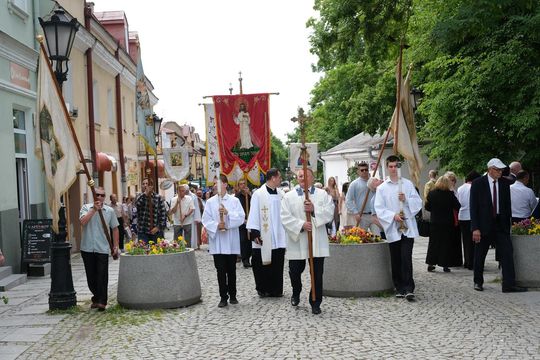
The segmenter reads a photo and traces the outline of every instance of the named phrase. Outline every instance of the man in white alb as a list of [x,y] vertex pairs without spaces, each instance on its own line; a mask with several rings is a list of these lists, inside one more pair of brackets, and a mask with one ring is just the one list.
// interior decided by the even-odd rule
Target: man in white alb
[[266,172],[266,184],[254,192],[251,199],[251,206],[246,227],[251,230],[250,235],[252,242],[252,265],[257,293],[261,297],[281,297],[283,293],[283,279],[284,259],[286,247],[286,234],[282,224],[280,215],[281,203],[284,193],[278,188],[281,183],[281,175],[278,169],[272,168]]
[[386,158],[386,165],[389,176],[381,185],[377,187],[374,204],[376,215],[384,229],[385,235],[390,248],[392,275],[397,297],[413,301],[415,297],[414,293],[415,285],[413,277],[412,252],[415,237],[419,236],[415,216],[422,209],[422,200],[411,181],[404,178],[399,179],[398,172],[399,160],[397,156],[392,155]]
[[202,223],[208,233],[209,252],[213,257],[218,279],[220,298],[221,299],[218,305],[221,308],[227,306],[227,299],[232,304],[238,304],[236,284],[236,259],[240,252],[240,246],[239,227],[245,222],[245,213],[238,199],[227,193],[228,181],[226,175],[220,175],[221,184],[218,188],[218,193],[207,201],[202,218]]

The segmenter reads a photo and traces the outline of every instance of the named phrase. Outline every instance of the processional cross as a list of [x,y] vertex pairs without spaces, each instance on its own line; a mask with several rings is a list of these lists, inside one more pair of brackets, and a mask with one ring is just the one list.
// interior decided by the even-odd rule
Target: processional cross
[[[301,146],[301,151],[302,167],[304,178],[304,183],[299,185],[303,187],[304,191],[305,203],[309,201],[309,188],[307,180],[308,178],[308,170],[307,165],[308,161],[307,152],[307,148],[305,142],[305,126],[306,122],[309,118],[305,116],[303,108],[298,108],[298,116],[291,119],[294,122],[298,122],[300,128]],[[312,231],[307,231],[308,243],[308,252],[310,267],[311,293],[312,301],[316,301],[315,286],[315,282],[313,258],[313,238]],[[306,218],[306,222],[311,223],[311,213],[308,211],[305,212]]]

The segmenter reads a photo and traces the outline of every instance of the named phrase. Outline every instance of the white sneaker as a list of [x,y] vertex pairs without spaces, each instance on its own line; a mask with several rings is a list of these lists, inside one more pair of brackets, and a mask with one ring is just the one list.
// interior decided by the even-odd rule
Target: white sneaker
[[415,297],[414,293],[410,292],[411,293],[407,293],[405,296],[405,299],[409,301],[414,301]]

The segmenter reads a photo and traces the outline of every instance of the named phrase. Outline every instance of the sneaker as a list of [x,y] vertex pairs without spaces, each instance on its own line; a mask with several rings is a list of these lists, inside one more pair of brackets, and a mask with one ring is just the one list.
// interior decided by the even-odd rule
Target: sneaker
[[405,294],[401,293],[396,293],[395,296],[397,298],[404,298],[405,296]]
[[405,295],[405,299],[409,301],[413,301],[415,300],[415,296],[414,293],[410,292]]

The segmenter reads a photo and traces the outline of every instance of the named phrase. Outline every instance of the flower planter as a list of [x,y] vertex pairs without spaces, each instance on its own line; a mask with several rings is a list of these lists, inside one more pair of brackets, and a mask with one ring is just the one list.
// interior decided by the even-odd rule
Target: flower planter
[[380,292],[394,289],[391,274],[390,254],[388,243],[384,242],[378,243],[360,244],[354,245],[330,244],[330,257],[325,260],[323,279],[323,295],[339,297],[361,297],[372,296]]
[[526,287],[535,287],[540,288],[540,235],[512,235],[511,238],[513,247],[514,261],[516,280],[516,285]]
[[190,249],[185,252],[156,255],[130,255],[122,254],[120,258],[118,281],[117,301],[121,306],[132,309],[142,309],[173,308],[191,305],[200,301],[201,295],[201,287],[194,250]]

